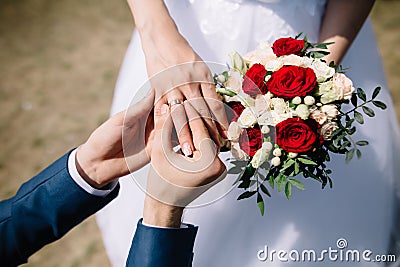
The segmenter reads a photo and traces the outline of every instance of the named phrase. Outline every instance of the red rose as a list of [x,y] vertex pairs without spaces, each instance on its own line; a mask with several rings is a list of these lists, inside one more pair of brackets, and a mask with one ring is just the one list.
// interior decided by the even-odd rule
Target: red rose
[[228,118],[230,122],[234,121],[236,122],[245,108],[240,102],[236,101],[234,101],[226,103],[228,106],[229,107],[227,111]]
[[321,144],[320,141],[319,135],[317,132],[318,127],[318,123],[310,119],[305,121],[299,118],[290,118],[284,121],[283,121],[276,125],[276,142],[284,151],[291,152],[300,153],[309,151],[313,148]]
[[257,150],[261,148],[262,145],[263,135],[261,131],[258,127],[253,127],[255,128],[248,128],[242,131],[242,132],[239,137],[239,144],[242,150],[247,154],[252,157],[253,157]]
[[305,47],[305,41],[303,40],[299,40],[291,38],[281,38],[277,40],[273,44],[272,48],[275,55],[279,57],[280,56],[294,54],[299,56],[303,56],[305,52],[301,50]]
[[307,68],[295,66],[284,66],[272,74],[270,79],[266,82],[267,89],[273,94],[278,97],[286,98],[293,98],[297,96],[304,97],[310,92],[315,89],[317,84],[315,72],[311,68]]
[[266,87],[264,80],[267,72],[264,66],[260,64],[254,64],[253,66],[248,69],[244,77],[242,88],[244,92],[254,98],[259,94],[264,94],[267,92]]

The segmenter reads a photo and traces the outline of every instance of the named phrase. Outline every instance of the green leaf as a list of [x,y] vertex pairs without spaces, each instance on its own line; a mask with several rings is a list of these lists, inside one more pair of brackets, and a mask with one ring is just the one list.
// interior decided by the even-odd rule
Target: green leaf
[[282,166],[282,169],[280,170],[281,172],[292,166],[295,162],[293,159],[289,158],[290,159],[286,160]]
[[257,204],[259,208],[261,215],[264,216],[265,207],[263,198],[262,197],[260,193],[258,193],[257,196]]
[[312,165],[316,166],[319,165],[311,160],[299,157],[297,160],[304,164],[308,165]]
[[349,163],[353,157],[355,152],[355,149],[352,149],[346,152],[346,160],[345,158],[346,163]]
[[230,174],[238,174],[242,172],[243,170],[242,168],[238,167],[233,167],[229,169],[227,173]]
[[258,192],[256,191],[246,191],[240,195],[237,199],[238,200],[240,200],[244,199],[249,198],[255,194],[256,193]]
[[377,97],[381,90],[381,87],[376,87],[374,90],[372,97],[372,99],[375,99]]
[[361,100],[366,101],[366,95],[364,91],[362,90],[364,89],[358,88],[357,89],[357,95]]
[[298,180],[292,178],[288,180],[292,185],[301,190],[305,190],[305,188],[303,184]]
[[278,192],[282,191],[285,186],[287,178],[287,176],[282,174],[279,174],[279,175],[275,181],[278,186]]
[[362,155],[361,151],[358,149],[356,149],[357,158],[360,159],[361,159]]
[[295,161],[294,170],[294,174],[296,175],[300,173],[299,165],[297,161]]
[[358,107],[357,106],[358,99],[356,94],[353,94],[351,98],[351,103],[352,103],[354,107]]
[[271,174],[271,176],[269,176],[268,183],[270,184],[271,188],[274,188],[275,180],[274,182],[274,178]]
[[357,122],[361,124],[365,123],[364,122],[364,119],[361,113],[357,111],[354,111],[354,117]]
[[375,116],[375,112],[370,108],[366,106],[362,106],[362,108],[365,114],[369,116],[369,117],[373,117]]
[[372,103],[377,107],[383,110],[385,110],[387,107],[388,106],[384,103],[380,101],[376,100],[372,101]]
[[271,197],[271,195],[267,188],[262,184],[261,183],[260,187],[263,193],[270,197]]
[[289,183],[286,183],[285,190],[285,194],[288,200],[290,200],[290,199],[292,192],[292,188],[291,183],[287,182]]
[[365,146],[369,144],[369,142],[367,141],[359,141],[355,143],[360,146]]

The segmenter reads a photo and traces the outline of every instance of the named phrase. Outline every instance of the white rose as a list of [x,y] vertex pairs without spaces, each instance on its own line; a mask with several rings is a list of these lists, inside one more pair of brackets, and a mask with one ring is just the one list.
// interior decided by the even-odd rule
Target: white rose
[[350,100],[355,89],[353,86],[353,82],[345,75],[342,73],[336,73],[333,77],[333,89],[336,93],[338,96],[339,101],[343,99]]
[[338,109],[337,109],[336,105],[329,104],[331,105],[325,105],[320,108],[321,111],[326,114],[328,119],[332,119],[336,118],[339,113]]
[[238,160],[244,160],[248,158],[248,156],[240,147],[239,143],[237,142],[231,142],[231,152],[234,158]]
[[270,60],[265,63],[265,67],[267,71],[273,71],[273,72],[278,70],[284,65],[283,61],[280,58],[276,59]]
[[281,155],[282,154],[280,149],[278,148],[277,148],[273,150],[273,155],[277,157],[280,157]]
[[257,123],[257,119],[255,111],[251,108],[245,108],[241,114],[238,119],[238,122],[240,126],[245,128],[249,128],[253,126]]
[[279,166],[281,163],[281,161],[279,157],[274,157],[273,159],[272,157],[271,164],[274,166]]
[[287,55],[280,57],[284,65],[302,66],[303,62],[303,58],[299,56],[291,54],[292,55]]
[[229,75],[228,80],[225,86],[226,88],[235,92],[238,93],[242,90],[242,85],[243,79],[241,74],[239,71],[231,70],[230,72],[229,70]]
[[297,96],[293,98],[292,101],[293,104],[297,105],[301,104],[302,100],[301,97]]
[[334,122],[330,122],[325,124],[321,127],[321,134],[325,140],[331,140],[331,136],[333,132],[337,130],[339,128],[337,124]]
[[310,106],[314,105],[315,101],[314,97],[310,96],[306,96],[304,99],[304,103],[309,106]]
[[322,104],[325,104],[333,102],[337,100],[339,100],[339,96],[333,88],[333,82],[331,81],[326,81],[328,82],[320,83],[316,94],[321,96],[320,102],[321,101]]
[[318,109],[313,111],[310,114],[310,118],[314,119],[316,121],[320,124],[326,123],[325,122],[327,119],[327,115],[323,112],[322,112]]
[[298,153],[293,152],[289,152],[288,155],[289,158],[293,158],[297,157]]
[[236,122],[231,122],[228,128],[228,134],[227,132],[228,138],[228,139],[232,141],[236,141],[238,140],[240,135],[242,131],[242,130],[238,123]]
[[335,73],[335,69],[331,67],[330,67],[325,63],[319,59],[315,59],[311,65],[312,70],[313,69],[316,76],[318,82],[323,82],[327,80],[328,78],[332,77]]
[[254,64],[259,63],[264,65],[268,61],[276,58],[276,56],[273,51],[270,44],[266,42],[261,42],[257,48],[257,49],[250,52],[243,57],[246,62],[251,66]]
[[308,119],[308,118],[310,114],[310,112],[308,106],[304,104],[301,104],[297,106],[295,110],[297,116],[304,120]]

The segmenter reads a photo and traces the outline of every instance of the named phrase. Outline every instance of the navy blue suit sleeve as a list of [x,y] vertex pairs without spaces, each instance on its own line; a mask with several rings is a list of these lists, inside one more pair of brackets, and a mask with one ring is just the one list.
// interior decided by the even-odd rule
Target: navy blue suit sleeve
[[192,266],[193,252],[194,243],[198,228],[192,225],[188,225],[188,228],[163,228],[149,227],[142,224],[142,220],[139,220],[135,234],[132,243],[126,265],[128,267],[188,267]]
[[15,266],[27,262],[28,257],[44,246],[60,238],[72,228],[97,211],[106,205],[118,195],[119,189],[119,185],[109,194],[105,197],[100,197],[89,194],[75,183],[69,173],[67,165],[69,153],[59,159],[39,174],[22,185],[15,196],[7,200],[0,202],[0,252],[1,266]]

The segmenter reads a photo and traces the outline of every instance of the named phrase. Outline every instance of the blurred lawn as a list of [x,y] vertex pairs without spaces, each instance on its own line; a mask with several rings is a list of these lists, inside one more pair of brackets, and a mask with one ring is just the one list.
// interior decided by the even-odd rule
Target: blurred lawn
[[[80,144],[94,128],[108,117],[112,94],[120,64],[129,41],[133,27],[126,1],[99,0],[95,1],[83,0],[1,0],[0,5],[0,136],[1,143],[0,162],[0,199],[12,196],[22,182],[29,178],[68,150]],[[30,259],[28,266],[109,266],[97,227],[92,217],[59,241],[46,247]],[[396,49],[400,41],[400,1],[382,1],[377,1],[372,13],[372,17],[387,74],[389,86],[392,91],[398,114],[400,114],[400,50]]]

